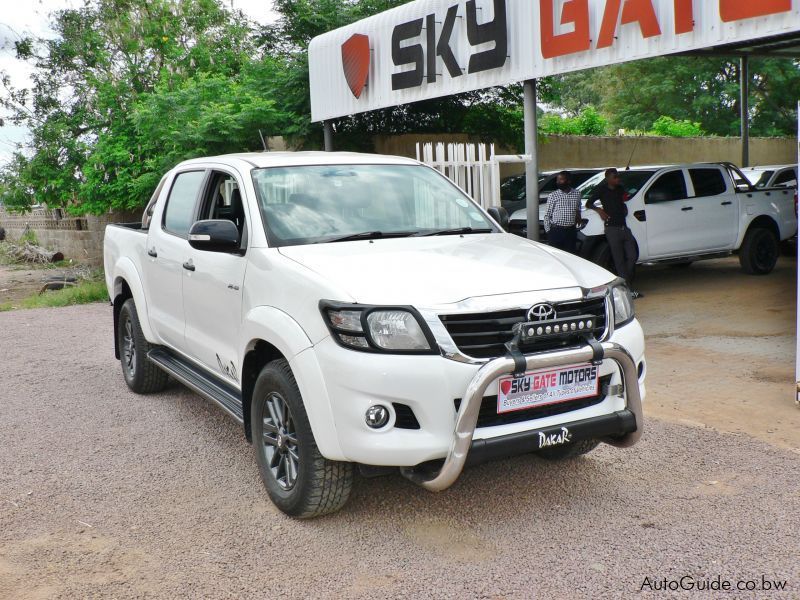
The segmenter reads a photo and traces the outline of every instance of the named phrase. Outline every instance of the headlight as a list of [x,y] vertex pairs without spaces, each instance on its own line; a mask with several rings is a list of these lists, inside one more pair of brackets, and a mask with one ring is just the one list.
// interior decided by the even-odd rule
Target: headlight
[[429,350],[430,346],[419,323],[411,313],[403,310],[376,310],[368,314],[367,321],[371,338],[375,345],[386,350]]
[[611,288],[611,299],[613,303],[615,327],[619,327],[630,322],[635,317],[633,302],[629,289],[625,284],[618,284]]
[[436,345],[430,332],[417,312],[412,307],[382,307],[359,305],[345,305],[337,303],[321,301],[320,308],[334,339],[341,345],[352,349],[370,352],[405,353],[416,354],[430,354],[435,352]]

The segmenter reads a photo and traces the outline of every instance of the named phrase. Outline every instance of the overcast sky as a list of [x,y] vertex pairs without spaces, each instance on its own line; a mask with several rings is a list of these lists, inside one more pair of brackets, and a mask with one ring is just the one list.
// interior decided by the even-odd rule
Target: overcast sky
[[[5,5],[0,13],[0,71],[7,72],[15,86],[19,86],[21,81],[27,80],[30,72],[26,64],[16,60],[14,56],[14,41],[27,35],[40,36],[53,35],[49,25],[49,15],[52,11],[65,8],[76,8],[82,4],[84,0],[0,0]],[[271,0],[223,0],[224,4],[242,10],[252,19],[261,23],[267,23],[275,19]],[[25,140],[27,133],[25,129],[6,123],[0,130],[0,164],[7,162],[17,143]]]

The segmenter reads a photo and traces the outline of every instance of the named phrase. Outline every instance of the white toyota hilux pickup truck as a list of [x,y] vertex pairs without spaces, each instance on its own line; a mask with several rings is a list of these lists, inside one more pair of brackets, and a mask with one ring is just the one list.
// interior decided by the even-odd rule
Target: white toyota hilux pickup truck
[[409,159],[361,154],[312,152],[227,155],[184,162],[164,176],[140,223],[108,226],[105,238],[105,274],[113,308],[116,353],[126,382],[135,393],[162,391],[170,376],[216,404],[238,422],[253,445],[263,481],[272,501],[288,515],[310,517],[338,510],[349,496],[356,467],[368,475],[399,467],[404,476],[430,490],[441,491],[455,482],[465,465],[530,451],[555,460],[588,452],[601,442],[621,447],[631,446],[641,437],[645,373],[644,340],[627,287],[607,271],[587,261],[503,232],[498,222],[437,171]]
[[[795,191],[787,187],[757,188],[751,185],[743,173],[731,163],[696,163],[681,165],[630,168],[619,172],[622,184],[629,196],[627,223],[637,243],[638,263],[668,263],[687,265],[699,260],[723,257],[737,252],[743,270],[749,274],[764,275],[773,271],[780,255],[780,242],[797,235],[797,208]],[[580,255],[608,269],[612,267],[611,252],[604,235],[604,224],[596,211],[584,207],[578,241]],[[511,214],[509,231],[522,236],[527,236],[527,215],[524,209]],[[579,186],[584,203],[606,175],[600,173]],[[540,240],[545,238],[543,224],[546,208],[543,204],[540,208]]]

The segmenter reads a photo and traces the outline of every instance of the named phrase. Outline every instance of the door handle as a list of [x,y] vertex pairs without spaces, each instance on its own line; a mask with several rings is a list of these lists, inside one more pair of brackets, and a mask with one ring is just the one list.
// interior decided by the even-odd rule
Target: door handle
[[187,270],[192,272],[196,270],[195,266],[191,260],[188,261],[183,263],[183,268]]
[[693,209],[693,207],[683,207],[681,210],[685,212],[688,211],[692,211]]
[[148,256],[155,258],[159,255],[158,254],[157,251],[155,247],[151,248],[150,247],[147,251]]
[[724,201],[720,204],[723,206],[732,205],[732,201]]

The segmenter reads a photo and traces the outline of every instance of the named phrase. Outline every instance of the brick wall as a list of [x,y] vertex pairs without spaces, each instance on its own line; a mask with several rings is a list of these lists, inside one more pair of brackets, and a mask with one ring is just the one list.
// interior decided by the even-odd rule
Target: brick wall
[[52,209],[38,208],[24,214],[13,214],[0,207],[0,227],[4,227],[8,238],[20,238],[28,229],[34,233],[40,245],[62,252],[66,259],[95,266],[102,266],[103,239],[106,225],[110,223],[139,221],[140,217],[139,213],[111,213],[100,216],[89,215],[81,217],[66,216],[61,209]]

